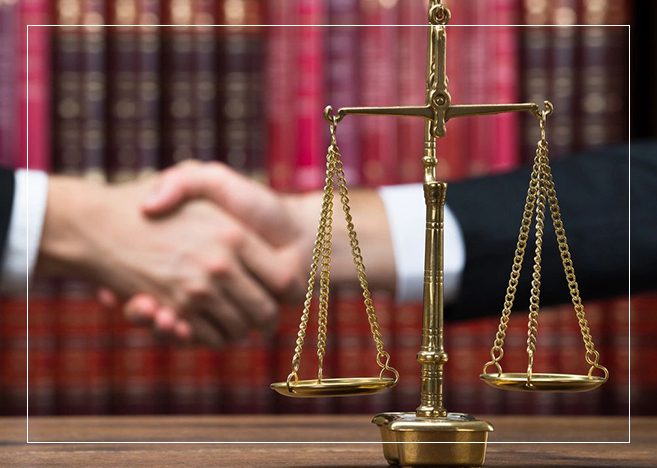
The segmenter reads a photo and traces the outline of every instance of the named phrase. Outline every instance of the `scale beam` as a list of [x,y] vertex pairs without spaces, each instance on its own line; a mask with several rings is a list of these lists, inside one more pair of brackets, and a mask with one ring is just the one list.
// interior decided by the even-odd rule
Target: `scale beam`
[[391,107],[347,107],[338,109],[336,118],[339,123],[345,116],[352,114],[371,115],[407,116],[422,117],[428,119],[433,119],[434,113],[430,106],[395,106]]
[[[540,106],[536,103],[515,103],[513,104],[481,104],[451,105],[446,109],[444,120],[447,121],[453,118],[468,116],[489,115],[510,112],[530,112],[538,117],[540,116]],[[429,105],[423,106],[402,106],[380,107],[345,107],[338,110],[336,116],[337,122],[339,122],[348,115],[398,116],[422,117],[428,120],[435,120],[436,116],[436,111]],[[552,112],[551,105],[546,102],[547,116]]]

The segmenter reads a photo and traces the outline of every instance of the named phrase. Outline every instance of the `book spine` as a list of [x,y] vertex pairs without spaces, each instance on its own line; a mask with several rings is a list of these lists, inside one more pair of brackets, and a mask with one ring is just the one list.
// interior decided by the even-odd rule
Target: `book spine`
[[393,366],[400,372],[400,378],[394,392],[394,406],[402,411],[412,411],[420,401],[420,366],[417,361],[416,355],[420,348],[423,308],[421,304],[406,304],[397,306],[393,319],[394,337],[393,352],[391,352]]
[[457,408],[467,408],[467,411],[476,413],[481,411],[482,403],[480,399],[481,387],[478,381],[478,374],[474,368],[475,360],[474,352],[476,343],[475,322],[450,323],[445,331],[445,344],[449,360],[445,367],[445,402],[448,407]]
[[[654,344],[654,339],[657,328],[657,320],[655,316],[655,309],[657,305],[657,295],[651,293],[631,298],[632,318],[632,359],[630,371],[631,387],[632,414],[655,414],[657,407],[654,396],[657,389],[657,374],[654,363],[657,358],[657,348]],[[623,323],[627,316],[627,309],[618,312],[620,322],[615,332],[619,339],[617,350],[619,354],[618,359],[624,359],[617,365],[624,371],[627,364],[627,343],[622,342],[627,339],[627,324]],[[622,393],[627,391],[627,385],[623,385],[619,382],[617,391],[620,397],[618,414],[625,414],[627,410],[627,396]],[[618,376],[623,380],[623,372]],[[624,334],[625,338],[619,338]]]
[[[56,295],[56,286],[53,281],[37,280],[30,289],[29,306],[29,405],[29,415],[51,415],[56,413],[55,401],[56,369],[56,315],[53,311],[53,299]],[[25,301],[20,301],[22,307],[16,313],[25,315]]]
[[[136,147],[139,170],[140,175],[146,175],[157,170],[159,164],[160,146],[160,103],[161,99],[160,56],[161,49],[160,28],[153,26],[143,26],[136,29],[137,39],[136,115],[137,120],[136,125],[137,130],[136,141]],[[161,0],[137,0],[137,24],[144,25],[157,25],[162,21],[162,9]]]
[[93,299],[92,290],[86,283],[75,281],[67,281],[60,285],[59,302],[56,306],[57,351],[55,368],[57,386],[56,390],[57,410],[58,414],[104,414],[110,410],[110,379],[107,371],[110,367],[109,342],[109,324],[104,313]]
[[[168,166],[194,157],[195,146],[194,141],[196,106],[193,87],[195,71],[194,73],[193,27],[185,26],[166,27],[163,31],[163,50],[164,62],[162,72],[165,78],[163,84],[163,151],[161,165]],[[190,25],[193,19],[191,3],[186,0],[165,0],[163,4],[164,23],[178,25]]]
[[[577,94],[579,98],[578,149],[585,149],[626,142],[629,137],[627,131],[628,101],[628,31],[627,27],[601,26],[611,24],[624,24],[629,22],[630,10],[629,3],[625,1],[596,3],[589,0],[582,0],[579,23],[589,25],[581,29],[579,56],[580,89]],[[621,376],[621,381],[610,380],[616,391],[623,398],[626,386]],[[606,315],[615,313],[616,307],[613,302],[607,302],[600,305]],[[625,334],[625,330],[610,330],[611,335]],[[623,405],[618,408],[619,414],[624,414],[628,409]],[[642,388],[641,384],[637,384],[635,388]],[[624,353],[620,349],[613,352]]]
[[[322,111],[325,105],[324,86],[324,71],[325,52],[324,52],[326,28],[304,26],[295,28],[293,48],[296,74],[294,92],[295,106],[294,110],[296,138],[295,190],[304,191],[320,188],[323,184],[324,176],[324,161],[326,137]],[[299,25],[323,24],[326,20],[327,4],[326,0],[297,0],[295,4],[295,15]]]
[[[386,351],[391,352],[394,347],[394,331],[392,328],[393,318],[395,311],[395,305],[393,295],[386,291],[375,291],[373,294],[373,301],[378,323],[380,328]],[[380,367],[376,364],[376,352],[375,343],[369,322],[363,330],[363,335],[367,337],[365,341],[365,351],[363,355],[366,361],[365,376],[374,377],[379,375],[381,371]],[[361,411],[365,410],[369,414],[376,414],[384,411],[388,411],[392,408],[393,398],[392,392],[384,392],[373,395],[368,400],[365,407]],[[398,362],[397,358],[391,355],[391,364],[393,368]],[[392,374],[386,373],[386,377],[392,377]],[[361,293],[361,301],[363,300]]]
[[[121,26],[109,30],[108,45],[108,129],[107,176],[114,182],[123,182],[133,180],[155,170],[158,164],[153,148],[157,148],[156,137],[153,133],[157,131],[157,104],[153,102],[157,97],[158,85],[156,76],[158,61],[158,40],[156,30],[130,25],[158,22],[159,2],[148,0],[124,0],[108,4],[110,21]],[[138,328],[125,319],[119,309],[111,313],[112,350],[111,357],[111,412],[121,414],[128,414],[138,412],[156,412],[162,399],[161,350],[150,330]]]
[[17,0],[0,2],[0,52],[0,62],[2,66],[0,70],[0,109],[0,167],[15,167],[17,163],[17,154],[19,150],[16,146],[17,141],[14,136],[17,132],[15,115],[18,107],[16,84],[18,80],[19,58],[15,52],[19,38],[18,17],[18,5]]
[[20,68],[20,79],[18,83],[20,88],[16,90],[20,104],[19,123],[20,131],[15,133],[20,139],[18,145],[19,151],[18,166],[27,168],[28,158],[28,135],[29,137],[29,161],[31,169],[48,170],[50,161],[49,104],[50,75],[49,50],[49,39],[52,28],[33,26],[29,27],[26,25],[48,24],[49,8],[47,0],[23,0],[19,2],[20,14]]
[[[628,141],[627,124],[618,123],[618,116],[627,116],[628,90],[628,31],[626,27],[590,26],[583,28],[581,49],[581,82],[582,90],[580,94],[582,149]],[[583,0],[583,24],[591,25],[620,24],[629,22],[629,8],[627,2],[596,2],[589,0]]]
[[[429,27],[421,26],[399,27],[398,32],[398,39],[399,69],[404,71],[398,77],[400,105],[420,105],[425,103],[426,98],[423,84],[426,80],[426,41]],[[400,173],[399,182],[404,183],[417,182],[421,180],[423,172],[422,159],[424,148],[424,122],[420,119],[402,118],[397,121],[398,131],[398,153],[400,160]],[[417,2],[400,2],[399,9],[399,20],[400,24],[422,25],[427,23],[426,12]],[[440,145],[437,152],[440,154],[439,171],[441,179],[448,177],[447,162],[448,156]],[[448,33],[451,41],[455,28],[449,28]],[[455,137],[450,124],[450,141]]]
[[[221,136],[220,157],[232,167],[260,180],[264,180],[264,147],[262,143],[264,132],[264,119],[260,116],[264,98],[262,78],[264,71],[263,63],[264,59],[263,29],[255,27],[243,27],[244,24],[262,24],[264,5],[260,0],[240,0],[239,2],[229,1],[222,2],[223,8],[222,14],[224,23],[232,26],[222,29],[221,46],[221,90],[220,97],[222,113],[219,123],[219,132]],[[240,8],[232,8],[237,4],[241,4]]]
[[[264,104],[266,115],[266,139],[267,143],[266,164],[270,185],[278,191],[291,191],[293,187],[296,147],[297,142],[291,112],[285,112],[294,101],[294,57],[293,52],[294,38],[294,28],[286,27],[266,27],[266,51],[267,57],[265,73],[265,90],[266,98]],[[267,24],[277,25],[290,23],[293,19],[293,0],[280,0],[276,2],[270,2],[267,9]]]
[[[472,49],[471,38],[469,32],[471,28],[454,24],[447,28],[447,54],[449,58],[446,71],[449,81],[449,90],[453,103],[463,104],[473,102],[468,90],[470,74],[467,70],[471,66],[470,53]],[[446,137],[437,140],[437,148],[438,160],[437,173],[441,180],[452,181],[464,178],[468,173],[470,154],[468,149],[472,136],[468,133],[469,119],[453,119],[447,127]],[[474,14],[469,10],[470,6],[459,2],[449,6],[455,23],[474,24]],[[426,74],[426,60],[422,45],[416,45],[414,48],[423,69],[418,65],[418,78]],[[422,37],[416,38],[421,44],[426,44],[427,29],[422,29]],[[415,180],[419,180],[421,176],[421,159],[415,163],[420,172],[415,173]],[[423,130],[414,137],[423,141]],[[423,103],[427,98],[423,94],[421,98]],[[421,24],[427,21],[423,16]]]
[[[336,376],[343,377],[368,377],[367,351],[369,326],[363,300],[358,289],[353,290],[342,290],[334,297],[336,301],[333,309],[337,334],[336,359]],[[364,412],[363,407],[366,403],[357,398],[341,398],[337,403],[337,410],[341,413],[351,413]]]
[[[552,137],[550,147],[550,158],[560,158],[574,152],[576,140],[577,88],[578,81],[577,72],[577,48],[579,29],[572,27],[556,27],[551,32],[550,60],[552,74],[549,83],[548,95],[555,108],[550,124],[550,130]],[[577,0],[559,0],[550,4],[551,23],[562,25],[575,24],[578,18]],[[536,129],[534,135],[538,134]]]
[[[26,407],[26,315],[25,301],[21,298],[6,297],[2,301],[2,320],[0,320],[0,336],[2,340],[0,344],[0,397],[3,401],[1,410],[3,415],[25,415]],[[34,387],[39,384],[30,378],[30,390],[40,391]],[[35,355],[31,355],[30,360],[34,359]],[[37,341],[39,340],[37,331]]]
[[196,105],[195,126],[194,131],[195,157],[201,160],[208,161],[216,159],[218,151],[217,133],[215,126],[217,119],[216,113],[219,106],[218,91],[215,79],[218,70],[216,57],[219,50],[218,33],[216,28],[200,26],[218,23],[219,12],[215,1],[209,0],[196,0],[193,6],[192,18],[195,25],[193,32],[194,75],[193,94]]
[[[366,0],[361,3],[362,23],[370,25],[380,25],[364,28],[361,34],[360,64],[362,105],[369,106],[378,106],[398,102],[399,96],[397,78],[398,74],[396,55],[389,52],[396,47],[398,28],[382,26],[388,24],[398,24],[399,5],[387,5],[377,0]],[[363,155],[362,180],[365,185],[372,187],[398,182],[399,170],[397,150],[397,123],[395,119],[373,116],[364,116],[361,120],[361,147]]]
[[[523,101],[541,103],[550,97],[549,92],[550,75],[549,71],[551,39],[549,28],[536,26],[549,23],[549,10],[547,2],[532,4],[525,2],[523,12],[523,22],[531,27],[522,28],[521,34],[522,80],[522,87]],[[522,119],[522,158],[525,163],[530,163],[534,157],[538,138],[536,120],[534,116],[524,115]]]
[[[109,408],[110,392],[107,370],[109,366],[109,324],[106,316],[95,300],[92,287],[84,282],[71,280],[60,282],[57,321],[57,396],[58,412],[68,414],[96,414],[106,412]],[[104,180],[105,98],[104,66],[105,62],[104,33],[101,28],[84,26],[71,36],[66,58],[71,61],[71,70],[59,75],[67,92],[65,105],[70,107],[72,121],[65,128],[68,133],[62,136],[66,145],[76,145],[80,151],[68,152],[68,146],[59,154],[58,167],[62,172],[95,180]],[[77,24],[102,24],[105,20],[105,5],[103,1],[81,0],[76,6],[77,17],[71,16],[68,20]],[[58,11],[62,14],[72,5],[62,2]]]
[[[493,34],[492,40],[484,40],[487,62],[492,73],[486,80],[487,96],[494,96],[494,102],[518,102],[519,77],[517,59],[517,46],[520,32],[518,27],[510,27],[500,26],[493,28],[489,28],[488,34]],[[510,112],[496,116],[488,122],[484,118],[481,123],[487,126],[488,131],[483,138],[488,141],[487,147],[489,160],[489,172],[502,172],[512,170],[520,161],[518,139],[519,113]],[[517,24],[517,18],[516,0],[496,0],[492,2],[486,2],[487,11],[494,11],[493,20],[497,25]],[[491,63],[490,58],[495,58]]]
[[[327,29],[327,59],[326,76],[329,95],[328,103],[335,109],[357,105],[359,94],[358,84],[359,78],[358,56],[354,52],[358,50],[360,35],[359,27],[333,27]],[[355,119],[348,124],[340,127],[339,142],[344,164],[347,182],[352,187],[358,186],[361,182],[360,177],[360,167],[359,130],[359,119]],[[334,25],[340,25],[357,24],[359,19],[359,0],[334,0],[329,2],[329,24]]]
[[[106,28],[95,26],[83,26],[82,31],[82,43],[81,58],[83,65],[83,71],[81,89],[81,143],[83,154],[84,173],[85,177],[101,181],[106,180],[105,161],[106,124],[105,109],[107,102],[107,82],[105,73],[106,59]],[[106,0],[82,0],[82,23],[92,25],[103,24],[106,20]]]
[[[81,43],[81,34],[79,28],[63,26],[56,28],[54,40],[53,58],[54,70],[53,103],[54,110],[53,129],[54,170],[60,173],[71,174],[80,174],[83,167],[83,160],[80,141],[80,123],[82,76]],[[76,2],[72,3],[64,0],[59,0],[56,9],[57,14],[56,20],[59,25],[74,24],[79,24],[81,19],[80,14],[81,5]]]
[[110,4],[110,23],[122,26],[111,29],[108,38],[108,68],[111,79],[107,80],[109,113],[108,124],[108,146],[107,175],[112,182],[122,182],[133,179],[138,175],[139,169],[137,146],[137,107],[138,103],[136,94],[138,58],[137,43],[137,28],[129,25],[137,24],[137,5],[136,0],[124,0]]
[[[275,375],[275,381],[282,381],[290,374],[292,367],[292,358],[294,354],[302,309],[302,304],[283,307],[280,312],[279,327],[273,344],[276,350]],[[276,413],[310,414],[319,412],[323,409],[328,412],[336,402],[305,399],[290,398],[275,394],[273,401],[273,408]],[[307,326],[299,375],[300,380],[317,379],[317,371],[318,361],[316,353],[317,347],[317,333],[318,329],[317,320],[310,320]],[[329,377],[332,373],[332,354],[327,350],[324,376]],[[333,321],[337,321],[335,310],[332,306],[329,312],[329,331],[333,326]],[[311,305],[311,318],[319,308],[317,298],[313,298]],[[332,346],[330,336],[327,345],[327,349]]]

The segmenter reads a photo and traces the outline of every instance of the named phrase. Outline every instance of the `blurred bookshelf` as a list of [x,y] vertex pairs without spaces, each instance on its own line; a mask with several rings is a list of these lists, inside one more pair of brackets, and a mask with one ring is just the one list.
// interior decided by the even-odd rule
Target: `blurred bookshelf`
[[[323,106],[406,104],[424,101],[425,27],[318,28],[309,24],[425,24],[425,0],[0,0],[0,165],[24,168],[27,126],[30,133],[30,168],[115,182],[142,177],[188,158],[221,161],[283,192],[297,192],[321,188],[327,136],[322,118]],[[401,380],[396,390],[374,398],[306,402],[278,397],[267,386],[287,374],[298,321],[298,307],[282,306],[279,331],[271,338],[253,334],[248,340],[219,351],[159,343],[148,331],[127,324],[120,311],[104,312],[95,301],[95,288],[82,282],[37,280],[30,293],[29,352],[30,414],[88,414],[377,412],[395,407],[414,408],[418,399],[419,367],[415,360],[421,329],[421,305],[396,305],[389,293],[375,293],[378,312]],[[448,71],[453,99],[461,103],[553,100],[557,110],[552,123],[552,155],[558,159],[580,150],[628,141],[628,28],[595,25],[634,23],[651,9],[650,2],[578,0],[462,0],[449,2],[454,24],[529,24],[537,27],[449,27]],[[656,366],[657,295],[632,297],[632,368],[628,364],[628,297],[586,305],[592,332],[613,378],[599,392],[582,395],[512,395],[487,388],[478,378],[498,322],[497,311],[481,311],[481,319],[456,322],[447,327],[447,404],[476,413],[627,414],[631,373],[633,409],[656,414],[657,370]],[[364,117],[341,127],[341,142],[350,183],[366,187],[421,181],[422,122]],[[440,176],[450,181],[511,169],[530,160],[536,140],[535,123],[513,114],[449,123],[449,137],[439,142]],[[26,300],[8,297],[0,299],[0,414],[24,414],[26,403]],[[328,374],[375,374],[367,320],[354,293],[341,290],[333,303]],[[580,335],[570,307],[558,307],[541,311],[540,366],[574,372],[584,353]],[[526,335],[526,315],[516,312],[509,327],[508,344],[522,350]],[[655,117],[643,121],[633,137],[656,137]],[[61,27],[30,27],[28,48],[25,24],[57,24]],[[539,27],[545,24],[587,24],[591,27]],[[656,42],[653,37],[645,45],[654,58]],[[644,105],[657,106],[654,90]],[[299,27],[242,26],[295,24]]]

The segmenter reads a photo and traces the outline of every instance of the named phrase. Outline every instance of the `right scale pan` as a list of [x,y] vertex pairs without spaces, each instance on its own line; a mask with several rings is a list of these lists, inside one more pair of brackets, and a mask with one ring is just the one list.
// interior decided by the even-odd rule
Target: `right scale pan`
[[561,392],[582,392],[592,390],[602,385],[607,380],[605,377],[571,374],[534,373],[528,381],[528,373],[487,373],[480,376],[483,381],[492,387],[505,390],[520,391]]

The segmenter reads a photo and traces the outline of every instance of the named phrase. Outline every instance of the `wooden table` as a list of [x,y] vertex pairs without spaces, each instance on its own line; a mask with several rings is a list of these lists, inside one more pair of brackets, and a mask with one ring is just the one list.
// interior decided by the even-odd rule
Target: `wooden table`
[[[88,443],[25,443],[25,418],[0,418],[0,466],[153,466],[293,466],[387,466],[382,454],[377,428],[369,422],[370,416],[197,416],[191,417],[66,417],[30,418],[30,441],[82,441]],[[657,466],[657,418],[632,418],[632,444],[489,444],[486,466],[517,466],[652,467]],[[523,441],[627,441],[627,418],[609,417],[542,417],[492,416],[486,419],[496,426],[490,440],[498,442]],[[174,442],[179,441],[206,442],[187,444],[163,444],[133,443],[148,441]],[[307,442],[325,441],[333,443],[279,443],[288,441]],[[254,444],[253,441],[275,441],[275,444]],[[367,444],[348,444],[349,440],[371,442]],[[231,442],[220,444],[206,443],[215,441]],[[120,445],[117,441],[134,442]]]

